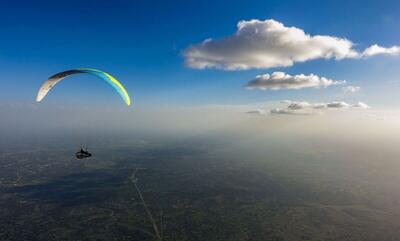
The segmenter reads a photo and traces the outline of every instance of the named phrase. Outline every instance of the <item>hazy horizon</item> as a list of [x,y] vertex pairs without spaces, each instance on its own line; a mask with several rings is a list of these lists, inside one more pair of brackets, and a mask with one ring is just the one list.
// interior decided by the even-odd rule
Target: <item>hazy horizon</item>
[[0,174],[0,241],[334,241],[400,241],[400,114],[400,5],[398,1],[317,1],[307,0],[187,1],[99,0],[39,1],[9,0],[0,4]]

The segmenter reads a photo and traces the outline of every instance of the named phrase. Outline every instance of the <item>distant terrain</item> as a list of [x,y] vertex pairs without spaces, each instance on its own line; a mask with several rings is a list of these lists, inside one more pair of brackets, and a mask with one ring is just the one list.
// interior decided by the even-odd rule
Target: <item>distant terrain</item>
[[165,241],[268,241],[298,241],[302,240],[331,241],[337,240],[356,241],[397,240],[400,235],[400,196],[395,177],[397,169],[381,168],[374,158],[366,160],[339,158],[328,160],[323,148],[317,153],[308,153],[303,150],[294,150],[281,153],[277,144],[253,149],[236,143],[230,139],[213,138],[209,137],[167,141],[139,140],[135,139],[93,143],[90,148],[94,155],[92,159],[81,161],[73,157],[76,145],[66,142],[58,145],[54,142],[50,143],[21,145],[13,149],[3,145],[0,157],[0,240],[6,241],[107,240],[156,240],[152,227],[130,179],[133,171],[139,169],[136,175],[137,183]]

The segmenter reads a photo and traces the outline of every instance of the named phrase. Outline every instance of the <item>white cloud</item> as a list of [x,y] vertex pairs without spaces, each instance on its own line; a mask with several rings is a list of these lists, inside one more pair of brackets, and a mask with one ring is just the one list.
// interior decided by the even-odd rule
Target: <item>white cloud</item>
[[378,55],[400,55],[400,46],[394,46],[387,48],[374,44],[363,51],[362,56],[364,57],[368,57]]
[[253,110],[247,111],[246,114],[259,115],[266,115],[266,111],[261,109],[255,109]]
[[287,108],[290,109],[295,110],[302,109],[310,107],[310,103],[306,102],[293,102],[289,103],[289,104]]
[[237,25],[237,31],[234,35],[223,38],[219,40],[208,39],[199,44],[193,45],[187,48],[184,52],[186,63],[189,67],[201,69],[208,68],[216,68],[228,70],[235,70],[255,68],[263,68],[291,66],[296,62],[303,62],[314,59],[325,58],[325,59],[332,58],[339,59],[356,57],[358,54],[353,48],[353,43],[347,39],[324,35],[316,35],[312,36],[306,33],[301,29],[294,27],[287,27],[283,24],[270,18],[269,20],[258,20],[240,21]]
[[187,66],[198,69],[211,68],[230,70],[243,70],[255,68],[287,67],[299,62],[304,62],[316,59],[329,59],[333,58],[339,60],[347,58],[359,58],[372,56],[380,54],[393,55],[400,55],[400,46],[393,46],[389,48],[385,48],[375,44],[360,52],[353,48],[353,42],[345,38],[326,35],[310,35],[300,28],[294,27],[287,27],[282,23],[272,19],[264,20],[253,19],[248,21],[242,20],[237,25],[237,30],[235,34],[217,40],[211,39],[206,39],[201,43],[192,45],[183,51]]
[[286,104],[286,108],[275,108],[270,111],[271,114],[296,114],[305,115],[318,114],[322,113],[321,110],[326,109],[366,109],[370,108],[366,103],[360,102],[352,105],[342,101],[336,101],[325,103],[312,103],[304,101],[291,101],[285,100],[287,101],[281,101],[282,104]]
[[342,88],[343,91],[347,93],[353,93],[358,92],[361,88],[358,86],[346,86]]
[[323,109],[327,108],[327,104],[325,103],[313,103],[312,106],[313,109]]
[[304,111],[288,109],[289,108],[284,109],[280,108],[275,108],[270,110],[270,114],[277,114],[294,115],[312,115],[317,113],[312,111],[306,110]]
[[295,110],[304,109],[317,109],[336,108],[340,108],[357,107],[361,107],[357,105],[359,105],[363,104],[366,105],[365,103],[359,102],[356,104],[352,105],[342,101],[336,101],[324,103],[312,103],[304,101],[286,101],[281,103],[287,104],[287,109]]
[[336,102],[331,102],[326,104],[327,108],[346,108],[351,106],[351,105],[345,102],[341,101],[334,101]]
[[257,75],[254,79],[248,82],[245,86],[246,88],[253,89],[255,88],[264,90],[269,89],[275,90],[284,89],[294,89],[309,88],[313,87],[314,88],[327,87],[331,85],[345,84],[345,81],[338,81],[318,76],[313,74],[307,75],[302,74],[296,75],[290,75],[283,72],[274,72],[271,74]]
[[362,102],[359,102],[355,104],[351,107],[364,109],[368,109],[371,107],[366,104]]
[[285,102],[289,105],[287,105],[287,109],[293,110],[308,109],[318,109],[337,108],[346,108],[351,106],[352,105],[345,103],[347,102],[338,102],[318,103],[311,103],[304,101],[292,101],[288,102]]
[[362,102],[358,102],[354,104],[350,104],[346,102],[342,101],[322,102],[318,102],[296,101],[285,100],[278,103],[280,103],[277,107],[277,103],[275,102],[269,106],[269,110],[265,110],[262,108],[255,107],[255,108],[245,112],[247,114],[252,115],[265,116],[269,114],[274,115],[278,114],[287,115],[318,115],[328,111],[331,112],[336,112],[340,110],[345,110],[349,111],[370,109],[370,107],[366,104]]
[[271,114],[293,114],[294,112],[290,110],[286,109],[276,108],[272,109],[270,111]]

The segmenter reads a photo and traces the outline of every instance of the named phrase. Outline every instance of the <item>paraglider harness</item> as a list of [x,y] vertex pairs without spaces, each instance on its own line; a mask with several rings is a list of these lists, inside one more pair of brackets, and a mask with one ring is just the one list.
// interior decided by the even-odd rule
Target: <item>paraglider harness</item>
[[79,150],[81,151],[76,152],[76,154],[75,154],[77,159],[81,159],[88,158],[92,156],[92,154],[87,151],[85,151],[83,147]]

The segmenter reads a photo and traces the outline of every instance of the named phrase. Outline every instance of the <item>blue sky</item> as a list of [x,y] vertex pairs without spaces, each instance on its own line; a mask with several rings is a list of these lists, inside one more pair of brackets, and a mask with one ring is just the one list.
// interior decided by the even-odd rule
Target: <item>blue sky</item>
[[[217,69],[194,69],[186,67],[183,52],[188,46],[199,43],[208,38],[218,39],[235,34],[238,21],[256,19],[260,20],[273,19],[289,27],[294,26],[312,35],[329,35],[351,40],[357,49],[362,50],[373,44],[389,47],[400,44],[400,4],[395,1],[329,1],[325,3],[318,1],[108,1],[2,1],[0,9],[0,51],[1,87],[0,102],[34,102],[37,90],[45,79],[56,72],[77,67],[90,67],[102,69],[116,76],[127,88],[137,105],[165,105],[238,104],[289,99],[314,101],[345,100],[352,101],[361,100],[373,106],[396,107],[400,105],[400,99],[397,94],[400,89],[400,58],[396,56],[376,56],[364,59],[346,59],[338,61],[331,59],[318,59],[283,67],[228,71]],[[241,87],[258,74],[272,73],[274,71],[283,71],[289,74],[313,74],[339,80],[346,80],[350,83],[361,87],[361,91],[352,95],[343,93],[338,85],[321,89],[282,90],[276,91],[247,90]],[[119,102],[117,95],[106,85],[87,76],[79,76],[63,83],[54,90],[45,101],[57,103],[73,103],[86,104],[93,100],[97,103]]]

